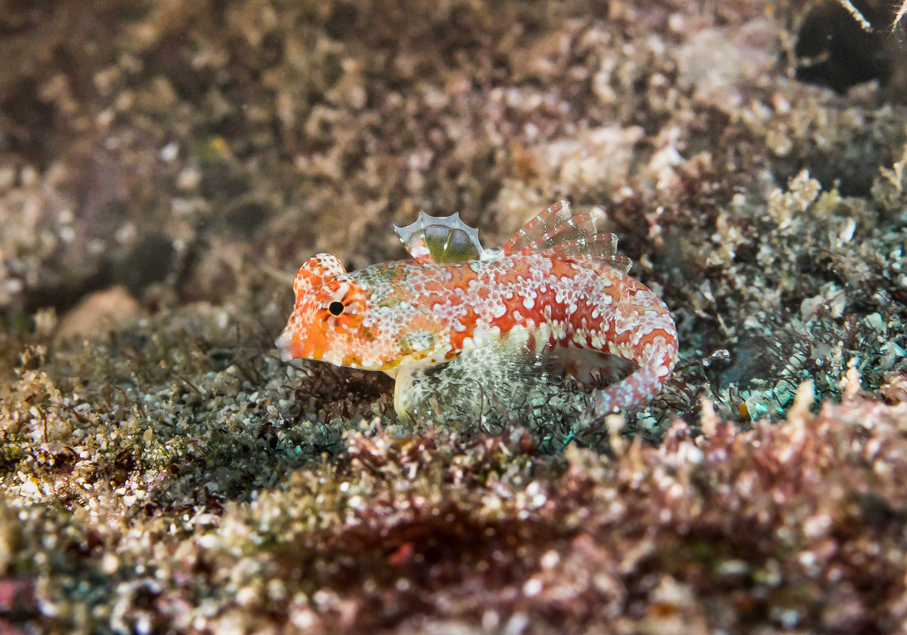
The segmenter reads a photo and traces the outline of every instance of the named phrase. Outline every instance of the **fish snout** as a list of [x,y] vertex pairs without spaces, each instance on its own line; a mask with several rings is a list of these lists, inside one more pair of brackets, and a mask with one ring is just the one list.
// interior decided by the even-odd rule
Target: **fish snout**
[[298,339],[295,342],[292,334],[285,329],[275,341],[275,345],[279,351],[281,361],[288,362],[294,358],[305,357]]

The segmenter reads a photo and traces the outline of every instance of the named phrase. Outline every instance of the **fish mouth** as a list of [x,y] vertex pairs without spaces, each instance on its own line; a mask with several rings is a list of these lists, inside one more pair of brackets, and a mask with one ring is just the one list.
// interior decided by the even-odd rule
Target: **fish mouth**
[[281,361],[288,362],[301,355],[294,355],[294,348],[291,337],[287,332],[283,332],[275,341],[275,345],[279,351]]

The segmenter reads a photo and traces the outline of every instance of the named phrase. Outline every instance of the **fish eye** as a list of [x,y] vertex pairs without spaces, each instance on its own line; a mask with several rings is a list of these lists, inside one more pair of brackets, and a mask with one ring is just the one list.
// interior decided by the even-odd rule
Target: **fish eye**
[[336,301],[332,301],[328,307],[330,313],[335,316],[339,316],[344,310],[344,306],[342,302]]

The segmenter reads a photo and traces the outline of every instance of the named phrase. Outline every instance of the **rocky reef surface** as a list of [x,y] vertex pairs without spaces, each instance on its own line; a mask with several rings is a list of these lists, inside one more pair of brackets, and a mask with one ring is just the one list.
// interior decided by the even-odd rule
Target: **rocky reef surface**
[[[871,0],[855,3],[871,32],[837,2],[557,2],[189,0],[6,1],[0,12],[0,620],[0,632],[47,633],[878,633],[907,631],[907,70],[904,28],[890,30],[898,9]],[[292,306],[291,279],[304,258],[329,251],[352,268],[405,256],[389,225],[409,223],[420,209],[436,215],[457,211],[494,246],[559,197],[582,209],[601,207],[637,277],[663,297],[678,321],[682,358],[668,388],[651,404],[590,424],[531,404],[477,421],[459,417],[403,424],[392,414],[392,381],[382,375],[279,360],[272,344]]]

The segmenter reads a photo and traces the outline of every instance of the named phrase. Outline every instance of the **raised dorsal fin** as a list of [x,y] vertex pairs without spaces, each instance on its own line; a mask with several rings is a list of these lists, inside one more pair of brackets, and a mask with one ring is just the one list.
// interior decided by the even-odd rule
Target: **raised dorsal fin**
[[573,214],[569,201],[560,200],[549,207],[543,212],[529,221],[510,239],[503,249],[506,255],[512,255],[518,253],[536,253],[545,248],[538,245],[539,239],[544,242],[544,237],[561,224],[571,218]]
[[588,238],[582,238],[561,242],[541,253],[550,253],[554,256],[580,259],[585,258],[604,263],[624,273],[628,273],[632,265],[632,259],[616,253],[617,241],[617,236],[610,233],[600,233]]
[[[604,214],[599,210],[595,210],[585,213],[579,214],[560,223],[552,230],[536,239],[534,243],[524,248],[523,253],[532,253],[544,251],[558,246],[562,243],[583,240],[589,240],[602,233],[598,231],[597,223],[604,218]],[[616,251],[616,241],[614,245]]]
[[554,204],[541,214],[530,221],[519,231],[513,237],[503,249],[507,255],[522,254],[549,253],[553,256],[576,258],[586,258],[605,263],[625,273],[629,271],[633,263],[629,258],[617,254],[617,236],[599,229],[598,225],[606,217],[600,209],[595,208],[590,211],[574,215],[567,201],[562,200]]
[[463,223],[458,213],[445,217],[433,217],[421,212],[418,218],[412,225],[404,227],[394,226],[395,230],[409,253],[421,264],[447,264],[479,259],[484,252],[478,237],[478,230]]

